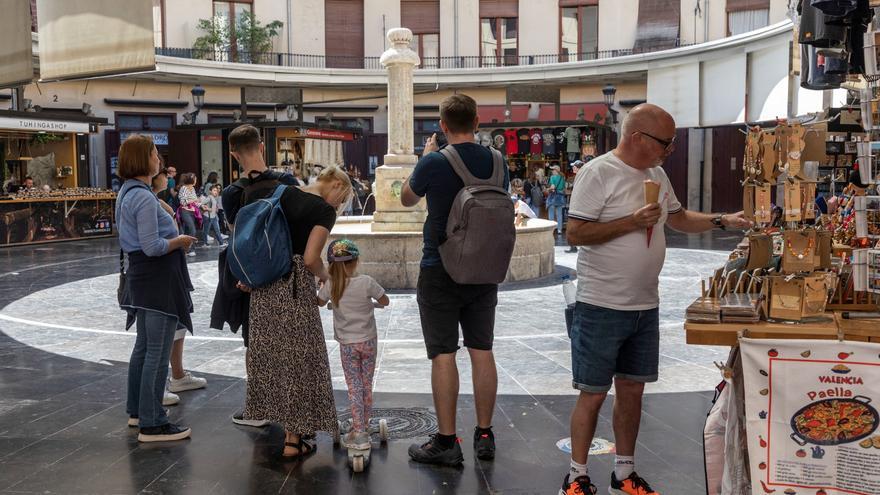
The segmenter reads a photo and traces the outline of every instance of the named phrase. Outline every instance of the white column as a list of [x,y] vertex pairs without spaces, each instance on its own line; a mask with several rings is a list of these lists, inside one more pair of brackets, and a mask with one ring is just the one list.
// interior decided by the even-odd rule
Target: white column
[[419,56],[409,47],[413,36],[411,31],[406,28],[396,28],[389,31],[388,38],[392,47],[381,56],[380,63],[388,70],[388,153],[385,157],[385,164],[414,164],[417,160],[414,154],[413,89],[413,74],[415,66],[420,64]]
[[384,158],[384,165],[377,169],[375,188],[376,210],[372,227],[372,231],[397,232],[420,232],[426,215],[424,201],[411,208],[403,207],[400,201],[400,194],[404,184],[418,161],[418,157],[414,154],[413,81],[413,73],[416,66],[420,64],[419,56],[410,47],[412,32],[405,28],[396,28],[389,31],[387,37],[391,46],[382,56],[380,61],[388,72],[388,151]]

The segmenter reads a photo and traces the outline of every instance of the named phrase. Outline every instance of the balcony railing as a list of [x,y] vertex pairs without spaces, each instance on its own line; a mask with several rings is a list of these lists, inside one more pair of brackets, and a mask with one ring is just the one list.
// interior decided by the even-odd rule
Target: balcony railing
[[[196,59],[213,61],[265,65],[283,67],[320,69],[329,68],[360,69],[383,69],[377,57],[352,57],[297,54],[274,52],[265,52],[255,53],[238,50],[205,50],[189,48],[157,48],[156,55],[190,59]],[[419,69],[466,69],[526,66],[607,59],[637,54],[650,53],[686,46],[675,41],[661,46],[576,53],[509,56],[509,55],[495,56],[423,57]]]

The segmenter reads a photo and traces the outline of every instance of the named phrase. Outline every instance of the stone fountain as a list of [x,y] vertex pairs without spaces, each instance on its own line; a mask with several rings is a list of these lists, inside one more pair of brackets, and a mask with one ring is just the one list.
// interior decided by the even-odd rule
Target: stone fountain
[[[378,283],[387,289],[412,289],[416,287],[422,253],[422,230],[426,214],[424,201],[413,207],[403,207],[400,202],[400,194],[404,183],[410,176],[418,160],[414,152],[413,68],[421,63],[419,57],[410,47],[413,34],[408,28],[394,28],[387,33],[391,47],[379,59],[388,72],[388,152],[384,157],[384,165],[377,168],[373,190],[375,195],[376,211],[374,216],[340,217],[331,234],[331,240],[349,238],[359,246],[361,255],[359,271],[376,279]],[[555,267],[553,230],[556,223],[533,218],[526,226],[517,227],[517,241],[506,281],[530,280],[552,275]]]

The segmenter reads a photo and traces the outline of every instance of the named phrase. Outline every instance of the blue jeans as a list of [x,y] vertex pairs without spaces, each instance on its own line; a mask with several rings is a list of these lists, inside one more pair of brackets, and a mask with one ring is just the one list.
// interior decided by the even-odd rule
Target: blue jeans
[[180,212],[180,217],[183,229],[183,234],[188,235],[194,237],[198,237],[197,224],[194,212],[188,210],[182,209]]
[[202,236],[206,245],[207,241],[209,235],[212,235],[216,241],[218,245],[221,245],[223,242],[221,235],[219,220],[217,217],[212,218],[204,217],[203,220]]
[[564,220],[563,215],[564,205],[547,205],[548,213],[548,219],[551,221],[557,220],[557,230],[560,234],[563,230],[563,224]]
[[168,371],[169,360],[178,319],[158,312],[139,309],[136,316],[137,322],[137,336],[129,364],[127,405],[126,409],[129,416],[138,416],[140,428],[161,426],[169,422],[162,404]]
[[573,387],[582,391],[594,393],[604,393],[611,389],[614,376],[642,383],[655,382],[658,378],[659,356],[659,312],[657,308],[640,311],[623,311],[577,302],[570,333],[572,354]]

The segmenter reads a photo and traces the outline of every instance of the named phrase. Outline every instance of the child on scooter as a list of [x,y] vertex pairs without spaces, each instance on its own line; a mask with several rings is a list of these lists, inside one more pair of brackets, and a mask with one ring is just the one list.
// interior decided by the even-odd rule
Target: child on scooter
[[353,242],[347,239],[339,239],[328,245],[327,258],[331,277],[321,288],[318,295],[318,301],[321,306],[332,303],[335,339],[340,343],[340,353],[351,406],[352,430],[342,438],[341,443],[348,449],[368,450],[371,444],[369,426],[372,407],[372,388],[377,352],[377,329],[374,313],[374,307],[382,308],[389,305],[390,301],[383,288],[371,277],[357,273],[359,250]]

